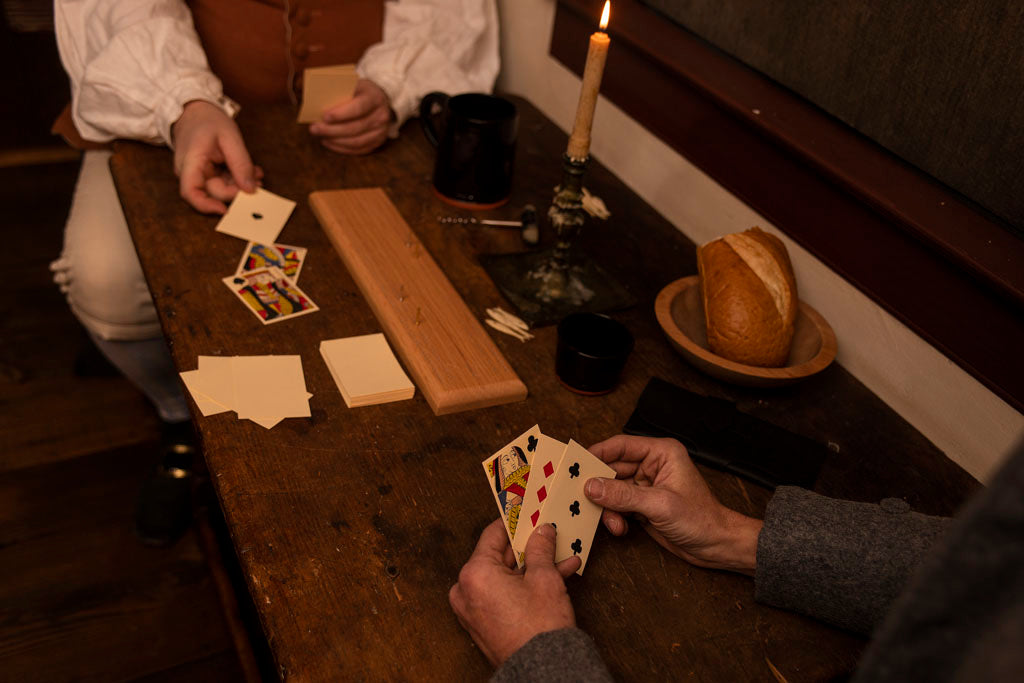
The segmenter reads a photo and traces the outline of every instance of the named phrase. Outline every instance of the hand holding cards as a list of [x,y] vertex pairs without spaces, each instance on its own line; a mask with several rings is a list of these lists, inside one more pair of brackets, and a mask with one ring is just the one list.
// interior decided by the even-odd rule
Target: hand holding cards
[[484,460],[482,464],[518,562],[521,567],[527,541],[537,526],[551,522],[557,531],[555,563],[577,554],[582,561],[577,573],[582,575],[601,514],[602,508],[588,500],[583,492],[584,482],[591,477],[615,477],[615,471],[574,441],[564,444],[546,435],[536,425]]

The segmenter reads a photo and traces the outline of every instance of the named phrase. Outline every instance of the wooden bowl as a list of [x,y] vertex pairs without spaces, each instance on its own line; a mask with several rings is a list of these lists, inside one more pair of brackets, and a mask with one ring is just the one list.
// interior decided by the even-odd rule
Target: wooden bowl
[[767,387],[789,384],[809,377],[825,369],[835,359],[837,344],[833,330],[820,314],[804,302],[800,301],[794,336],[789,356],[784,367],[772,368],[747,365],[728,360],[708,350],[703,305],[698,274],[674,281],[661,290],[655,302],[655,311],[657,320],[672,344],[689,362],[702,371],[723,381],[746,386]]

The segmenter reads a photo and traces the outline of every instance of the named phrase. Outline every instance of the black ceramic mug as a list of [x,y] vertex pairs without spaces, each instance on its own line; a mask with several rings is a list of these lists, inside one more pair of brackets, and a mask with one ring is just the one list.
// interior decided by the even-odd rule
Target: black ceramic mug
[[[420,121],[427,139],[438,149],[433,178],[433,186],[442,199],[461,207],[473,209],[489,209],[503,204],[509,199],[518,127],[518,113],[514,104],[505,98],[479,93],[469,93],[452,96],[438,92],[432,92],[423,98],[420,105]],[[434,112],[435,105],[439,105],[439,113]]]
[[634,346],[634,338],[625,326],[607,316],[593,313],[574,313],[563,319],[557,327],[557,344],[555,364],[556,375],[565,386],[574,392],[587,395],[598,395],[608,393],[615,388],[627,359]]

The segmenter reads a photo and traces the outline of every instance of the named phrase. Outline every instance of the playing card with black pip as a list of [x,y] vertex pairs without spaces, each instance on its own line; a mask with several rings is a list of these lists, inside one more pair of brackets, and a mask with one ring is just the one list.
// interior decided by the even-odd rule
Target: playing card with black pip
[[216,231],[262,244],[274,244],[296,205],[293,201],[280,196],[258,187],[254,193],[239,191],[216,227]]
[[570,440],[562,457],[546,500],[539,515],[538,524],[552,523],[557,532],[555,562],[577,555],[581,558],[581,564],[576,573],[582,575],[588,559],[593,539],[603,508],[587,499],[583,490],[585,482],[592,477],[615,478],[615,471],[575,441]]
[[526,491],[531,465],[539,445],[541,433],[538,425],[531,428],[487,458],[482,463],[483,468],[507,531],[510,542],[514,540],[520,520],[520,511]]

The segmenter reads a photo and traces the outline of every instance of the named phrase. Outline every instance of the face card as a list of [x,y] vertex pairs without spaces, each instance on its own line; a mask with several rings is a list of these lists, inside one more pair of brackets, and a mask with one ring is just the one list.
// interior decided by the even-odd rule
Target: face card
[[538,524],[552,523],[557,531],[555,562],[558,562],[574,555],[579,555],[582,562],[576,573],[582,575],[588,558],[592,542],[603,508],[590,501],[583,492],[584,483],[591,477],[615,478],[615,473],[613,469],[574,441],[570,440],[566,448],[551,488],[550,494],[541,511]]
[[269,192],[258,187],[253,194],[239,191],[216,227],[216,231],[262,244],[274,244],[295,206],[295,202]]
[[285,277],[279,268],[264,268],[223,278],[225,284],[263,324],[270,324],[316,311],[319,309],[312,300],[293,283]]
[[297,123],[312,123],[321,119],[324,112],[334,106],[352,98],[358,79],[354,64],[308,68],[304,70],[302,104],[297,119]]
[[514,538],[520,516],[520,510],[526,490],[530,469],[529,457],[535,453],[539,445],[541,433],[539,427],[537,424],[483,461],[482,465],[511,542]]
[[522,567],[522,558],[528,539],[538,524],[542,508],[547,500],[566,449],[566,444],[541,433],[537,453],[532,463],[527,489],[521,509],[516,534],[513,539],[512,545],[518,564]]
[[236,270],[236,274],[243,273],[269,267],[278,267],[291,282],[297,283],[299,274],[307,252],[306,248],[280,244],[266,245],[250,241],[247,246]]

